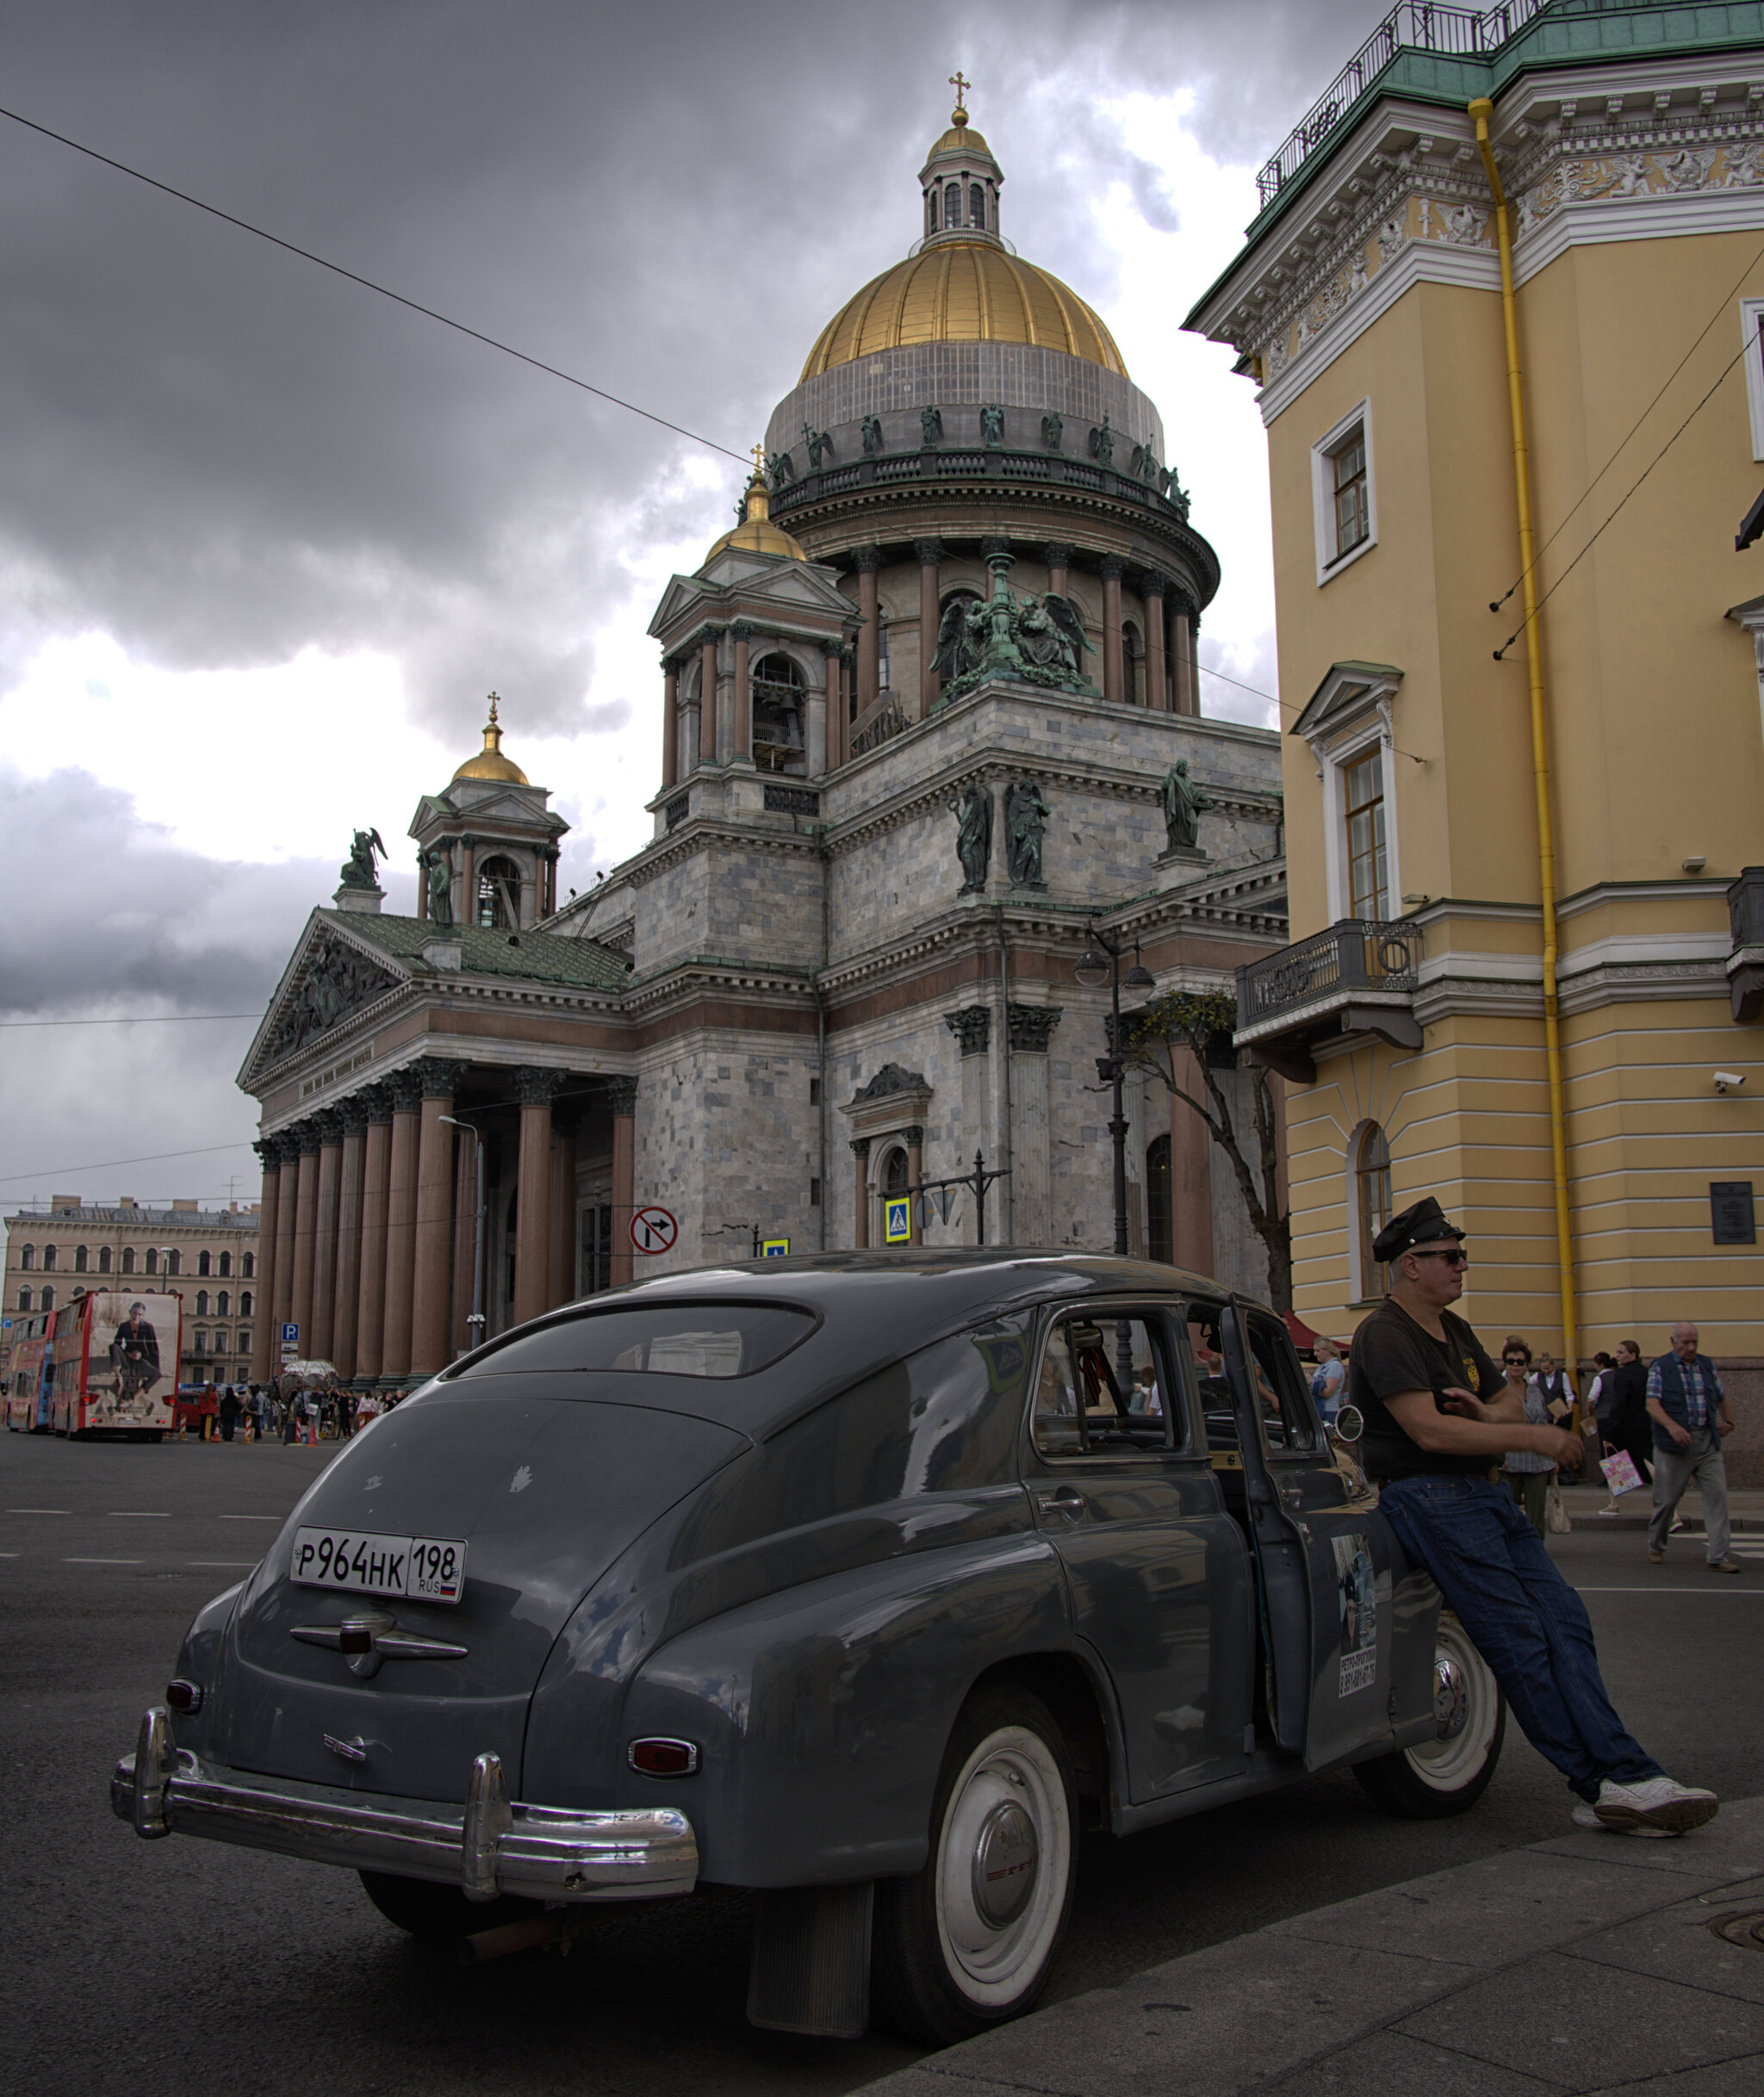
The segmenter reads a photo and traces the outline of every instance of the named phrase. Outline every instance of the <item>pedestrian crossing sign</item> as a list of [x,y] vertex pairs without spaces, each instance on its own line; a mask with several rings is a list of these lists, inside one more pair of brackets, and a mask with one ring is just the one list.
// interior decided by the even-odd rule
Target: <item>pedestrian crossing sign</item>
[[777,1258],[787,1256],[790,1251],[790,1240],[787,1236],[761,1240],[761,1258]]
[[910,1244],[911,1237],[910,1205],[910,1197],[885,1200],[884,1212],[884,1241],[889,1244]]

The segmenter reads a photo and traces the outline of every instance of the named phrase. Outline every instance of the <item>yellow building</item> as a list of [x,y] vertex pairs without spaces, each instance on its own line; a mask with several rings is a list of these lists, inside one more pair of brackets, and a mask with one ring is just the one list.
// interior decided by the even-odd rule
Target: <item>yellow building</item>
[[[1468,1312],[1491,1342],[1509,1331],[1582,1361],[1626,1336],[1659,1354],[1675,1318],[1694,1318],[1734,1396],[1764,1395],[1764,1270],[1751,1225],[1751,1190],[1764,1171],[1764,1066],[1755,1016],[1764,983],[1764,869],[1763,748],[1764,546],[1734,543],[1764,482],[1764,54],[1756,7],[1532,3],[1484,16],[1405,7],[1381,27],[1267,166],[1245,245],[1188,322],[1235,347],[1259,394],[1270,447],[1293,946],[1239,972],[1239,1045],[1286,1076],[1297,1311],[1318,1330],[1348,1331],[1383,1283],[1367,1248],[1382,1219],[1429,1190],[1472,1232]],[[1478,103],[1506,206],[1534,551],[1527,621],[1498,209],[1471,106]],[[1730,1473],[1764,1475],[1764,1406],[1744,1407]],[[1559,1108],[1553,1117],[1545,951],[1555,896]],[[1533,704],[1543,733],[1553,869],[1545,867],[1534,756]]]

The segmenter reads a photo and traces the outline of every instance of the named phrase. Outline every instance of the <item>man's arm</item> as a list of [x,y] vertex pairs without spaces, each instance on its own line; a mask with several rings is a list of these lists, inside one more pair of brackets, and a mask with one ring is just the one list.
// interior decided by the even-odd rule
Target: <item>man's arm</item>
[[1568,1468],[1577,1467],[1583,1457],[1581,1437],[1559,1427],[1531,1425],[1501,1410],[1502,1399],[1484,1405],[1465,1391],[1451,1391],[1445,1395],[1477,1409],[1475,1418],[1459,1411],[1439,1413],[1431,1391],[1411,1391],[1385,1399],[1387,1409],[1410,1439],[1426,1453],[1500,1456],[1511,1450],[1531,1450]]

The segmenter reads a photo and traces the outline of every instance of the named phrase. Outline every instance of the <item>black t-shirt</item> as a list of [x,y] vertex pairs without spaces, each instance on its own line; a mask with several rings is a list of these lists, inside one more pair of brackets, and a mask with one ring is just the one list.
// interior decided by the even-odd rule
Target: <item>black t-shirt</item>
[[1436,1339],[1391,1299],[1363,1321],[1353,1338],[1349,1363],[1349,1397],[1365,1418],[1364,1433],[1357,1453],[1369,1476],[1380,1480],[1427,1475],[1489,1475],[1500,1458],[1486,1454],[1425,1451],[1409,1436],[1389,1411],[1384,1400],[1416,1390],[1468,1389],[1487,1402],[1505,1390],[1505,1378],[1466,1322],[1447,1311],[1440,1314],[1447,1340]]

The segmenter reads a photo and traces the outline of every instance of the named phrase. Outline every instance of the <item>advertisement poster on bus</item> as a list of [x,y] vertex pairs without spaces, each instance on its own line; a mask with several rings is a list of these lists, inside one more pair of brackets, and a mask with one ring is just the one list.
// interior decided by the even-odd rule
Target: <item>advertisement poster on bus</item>
[[84,1424],[90,1429],[164,1427],[169,1424],[177,1371],[180,1304],[176,1296],[104,1291],[91,1294],[86,1358]]

